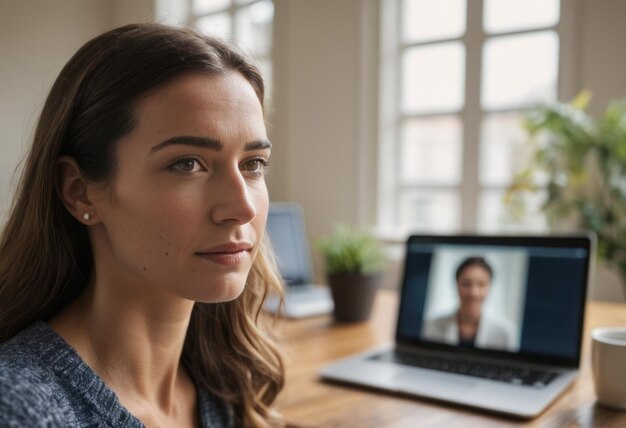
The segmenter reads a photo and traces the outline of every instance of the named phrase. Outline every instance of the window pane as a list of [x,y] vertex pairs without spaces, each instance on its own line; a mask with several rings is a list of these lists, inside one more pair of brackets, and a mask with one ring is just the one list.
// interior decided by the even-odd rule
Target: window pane
[[402,79],[403,83],[402,100],[402,107],[405,112],[421,112],[454,111],[458,110],[463,106],[464,100],[465,52],[463,45],[458,42],[446,43],[408,49],[405,54],[403,60]]
[[231,39],[231,20],[228,14],[223,13],[200,18],[197,22],[197,28],[204,33],[213,36],[225,39]]
[[483,51],[484,64],[482,79],[482,104],[485,109],[525,106],[539,102],[551,101],[556,99],[558,64],[558,37],[553,31],[539,33],[493,38],[488,40],[485,44]]
[[465,32],[466,16],[466,0],[405,0],[403,6],[403,37],[406,42],[420,42],[430,40],[459,37]]
[[552,26],[558,22],[560,13],[559,8],[559,0],[485,0],[484,7],[484,27],[486,31],[491,33]]
[[401,163],[402,182],[426,184],[458,184],[461,176],[462,141],[462,128],[460,120],[456,117],[448,117],[408,120],[402,128]]
[[272,40],[272,22],[274,11],[273,1],[265,0],[253,4],[240,10],[236,15],[237,29],[236,39],[243,43],[244,47],[254,56],[259,56],[268,54],[271,48]]
[[522,118],[520,114],[494,114],[486,116],[481,127],[481,148],[479,173],[481,184],[491,186],[506,186],[510,184],[515,174],[526,167],[532,158],[533,150],[527,135],[522,126]]
[[400,222],[403,229],[407,231],[450,232],[455,231],[459,229],[459,199],[457,190],[407,190],[401,195],[400,202]]
[[528,195],[524,202],[526,208],[524,217],[520,220],[516,219],[509,213],[504,204],[504,199],[505,191],[500,189],[495,190],[484,190],[480,196],[478,217],[478,231],[486,233],[492,233],[505,231],[512,232],[518,231],[523,232],[539,232],[548,230],[548,225],[545,216],[541,211],[542,205],[546,199],[547,193],[543,191]]
[[192,5],[193,12],[196,14],[210,13],[210,12],[222,10],[226,9],[230,4],[230,0],[193,0]]

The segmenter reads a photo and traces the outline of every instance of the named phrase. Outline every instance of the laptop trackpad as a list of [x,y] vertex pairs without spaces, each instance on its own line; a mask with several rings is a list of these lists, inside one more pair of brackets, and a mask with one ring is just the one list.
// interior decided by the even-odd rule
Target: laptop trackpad
[[479,384],[478,380],[469,379],[456,375],[441,373],[418,369],[407,370],[403,373],[394,376],[393,383],[397,388],[398,391],[415,393],[419,394],[426,393],[431,396],[438,397],[459,396],[459,394],[464,394],[468,392]]

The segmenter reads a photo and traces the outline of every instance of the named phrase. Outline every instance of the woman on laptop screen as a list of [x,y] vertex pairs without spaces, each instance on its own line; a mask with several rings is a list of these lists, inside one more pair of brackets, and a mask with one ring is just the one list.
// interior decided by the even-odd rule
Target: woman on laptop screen
[[85,44],[68,62],[53,85],[39,119],[16,198],[0,242],[0,426],[221,427],[237,426],[264,427],[282,424],[270,407],[284,383],[283,365],[277,347],[256,322],[265,297],[270,292],[280,293],[280,281],[262,243],[269,204],[264,175],[272,147],[267,138],[263,112],[264,84],[258,68],[230,45],[192,30],[153,24],[134,24],[108,31]]
[[493,271],[491,267],[483,257],[467,257],[457,268],[455,278],[460,305],[454,312],[444,316],[426,321],[422,333],[422,339],[464,346],[506,350],[514,349],[515,344],[512,329],[505,323],[500,320],[494,320],[483,310],[485,301],[490,291],[493,277]]

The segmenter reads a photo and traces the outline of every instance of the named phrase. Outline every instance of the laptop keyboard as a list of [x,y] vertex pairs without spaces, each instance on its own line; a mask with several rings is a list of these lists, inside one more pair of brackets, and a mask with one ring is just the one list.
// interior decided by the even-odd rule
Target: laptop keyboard
[[544,388],[555,379],[558,373],[548,371],[536,370],[500,364],[480,362],[454,357],[436,356],[395,351],[391,351],[375,355],[369,359],[380,361],[389,362],[416,367],[470,376],[504,382],[512,384],[531,386],[538,388]]

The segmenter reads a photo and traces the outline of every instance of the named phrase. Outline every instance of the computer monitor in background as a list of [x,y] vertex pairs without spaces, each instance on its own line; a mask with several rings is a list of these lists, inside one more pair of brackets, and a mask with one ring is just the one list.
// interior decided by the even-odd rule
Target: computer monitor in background
[[299,318],[330,313],[333,309],[333,302],[328,287],[313,284],[313,271],[311,263],[309,243],[307,237],[303,213],[299,205],[294,203],[274,202],[270,204],[266,230],[275,250],[279,271],[286,285],[284,305],[281,309],[279,296],[269,296],[264,306],[268,311],[275,312],[281,311],[287,318]]
[[286,284],[293,286],[312,283],[313,279],[310,257],[309,246],[304,223],[302,209],[296,203],[270,203],[266,229],[276,253],[277,261],[280,272]]

